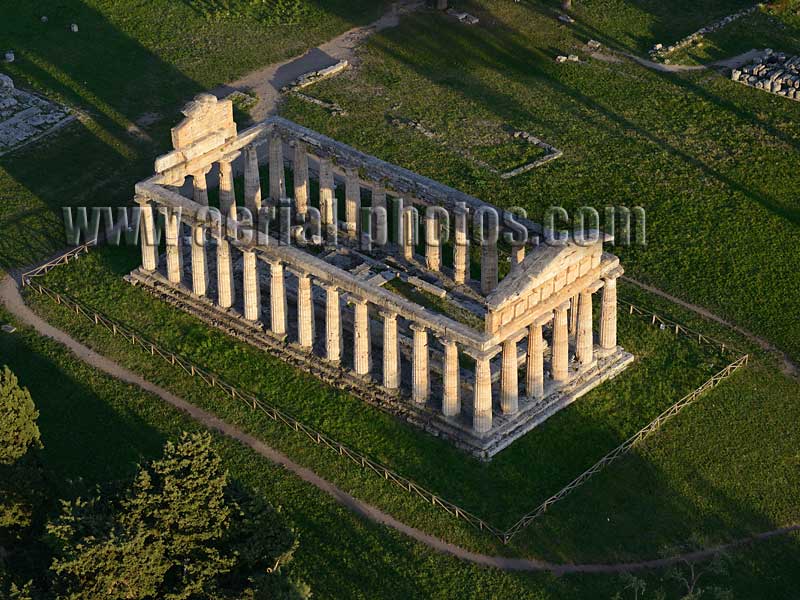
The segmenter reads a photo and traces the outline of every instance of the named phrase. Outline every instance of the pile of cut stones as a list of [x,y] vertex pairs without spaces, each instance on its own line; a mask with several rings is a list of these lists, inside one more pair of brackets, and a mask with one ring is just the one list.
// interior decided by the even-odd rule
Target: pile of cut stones
[[74,118],[66,107],[51,102],[37,95],[17,89],[9,76],[0,73],[0,156],[15,148],[35,139]]
[[768,48],[764,57],[749,65],[744,66],[740,69],[733,69],[731,73],[731,79],[752,87],[763,90],[795,100],[800,100],[800,56],[787,57],[786,53],[776,53]]
[[724,17],[698,30],[675,43],[666,47],[662,44],[656,44],[649,52],[652,60],[662,60],[670,53],[697,43],[706,35],[717,31],[725,27],[734,21],[751,14],[758,10],[760,5],[757,4],[753,6]]

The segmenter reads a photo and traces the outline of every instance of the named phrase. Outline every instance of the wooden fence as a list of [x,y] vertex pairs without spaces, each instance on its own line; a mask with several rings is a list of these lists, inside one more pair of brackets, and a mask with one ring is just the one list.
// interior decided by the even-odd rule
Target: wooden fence
[[[252,394],[237,388],[215,374],[168,350],[163,349],[145,337],[88,307],[68,296],[52,290],[33,280],[58,265],[64,264],[89,250],[89,243],[22,275],[23,284],[41,295],[46,296],[90,321],[149,353],[182,370],[190,376],[199,378],[208,386],[220,389],[232,398],[241,401],[253,410],[259,410],[273,420],[303,435],[312,442],[336,453],[362,468],[371,470],[384,479],[455,517],[465,521],[478,530],[488,533],[505,544],[548,510],[551,506],[565,497],[659,429],[665,422],[696,401],[705,392],[711,389],[748,363],[749,355],[742,355],[713,376],[700,386],[673,404],[647,425],[606,455],[559,491],[551,496],[504,531],[398,473],[303,423],[286,412],[262,401]],[[717,347],[724,353],[732,350],[730,346],[664,318],[650,311],[623,300],[619,302],[628,307],[629,313],[645,317],[654,325],[668,327],[678,335],[684,335],[699,342]]]

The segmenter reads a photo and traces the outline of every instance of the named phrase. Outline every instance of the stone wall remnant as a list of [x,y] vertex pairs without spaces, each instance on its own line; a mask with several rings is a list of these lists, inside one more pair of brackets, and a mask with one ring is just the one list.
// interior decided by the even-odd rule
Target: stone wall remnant
[[800,100],[800,55],[791,57],[782,52],[776,53],[768,49],[765,57],[761,58],[754,62],[739,69],[733,69],[731,73],[731,80],[795,100]]

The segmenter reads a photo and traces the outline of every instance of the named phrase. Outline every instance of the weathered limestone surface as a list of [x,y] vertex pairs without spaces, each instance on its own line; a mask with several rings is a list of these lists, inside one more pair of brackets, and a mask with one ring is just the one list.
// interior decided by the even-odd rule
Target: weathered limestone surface
[[244,195],[245,206],[251,213],[254,220],[255,221],[261,209],[262,203],[260,178],[257,152],[255,146],[248,146],[245,150]]
[[458,359],[458,349],[455,342],[446,338],[442,340],[444,348],[443,389],[443,414],[447,417],[453,417],[461,414],[461,405],[460,390],[461,386],[460,375],[460,369]]
[[276,335],[280,337],[285,337],[287,332],[287,300],[285,286],[284,264],[280,261],[271,261],[270,266],[271,275],[270,282],[271,331]]
[[270,198],[275,204],[286,196],[285,176],[283,154],[283,142],[279,135],[274,135],[270,138],[269,149],[269,176]]
[[205,227],[194,223],[191,227],[191,260],[193,291],[197,296],[205,296],[209,282],[209,276],[206,258],[205,233]]
[[367,301],[358,299],[354,301],[355,324],[354,327],[354,361],[355,371],[358,375],[367,376],[371,370],[371,343],[370,330],[369,307]]
[[297,140],[294,145],[294,152],[295,152],[293,164],[294,192],[295,206],[298,214],[305,214],[307,210],[309,199],[309,180],[308,157],[305,144]]
[[249,251],[243,251],[243,286],[244,308],[244,318],[253,322],[258,321],[261,317],[261,309],[260,286],[258,270],[258,260],[255,252]]
[[235,286],[232,262],[232,252],[230,243],[224,238],[218,238],[216,241],[217,281],[218,303],[220,307],[227,309],[233,305],[235,293]]
[[795,100],[800,101],[800,56],[789,57],[783,53],[775,53],[768,49],[766,56],[749,65],[744,66],[740,69],[733,69],[731,73],[731,79],[752,87],[763,90]]
[[334,362],[340,362],[342,351],[340,311],[341,311],[339,289],[335,286],[329,285],[325,287],[327,295],[326,302],[326,355],[328,360]]
[[166,236],[166,258],[169,281],[174,284],[181,284],[183,273],[183,255],[181,249],[181,226],[179,216],[175,211],[169,211],[166,217],[165,238]]
[[569,343],[567,323],[567,311],[570,304],[566,302],[554,308],[553,335],[552,374],[551,375],[553,380],[560,383],[566,382],[568,378],[568,349]]
[[303,347],[309,349],[313,347],[315,335],[315,325],[312,283],[311,277],[305,274],[300,274],[298,277],[298,332],[299,344]]
[[400,384],[400,361],[398,332],[397,313],[382,311],[381,315],[383,318],[383,386],[390,390],[395,390],[399,388]]
[[410,325],[413,332],[413,359],[412,382],[412,397],[414,401],[419,404],[424,404],[428,399],[430,393],[429,364],[428,333],[426,327],[416,324]]

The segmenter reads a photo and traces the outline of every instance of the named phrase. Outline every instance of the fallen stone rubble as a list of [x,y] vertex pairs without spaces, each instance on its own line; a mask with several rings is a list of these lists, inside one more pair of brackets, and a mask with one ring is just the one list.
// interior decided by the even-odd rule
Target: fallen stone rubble
[[749,65],[744,66],[740,69],[733,69],[731,73],[731,79],[752,87],[766,91],[795,100],[800,100],[800,56],[787,57],[785,53],[775,53],[768,49],[766,56]]

